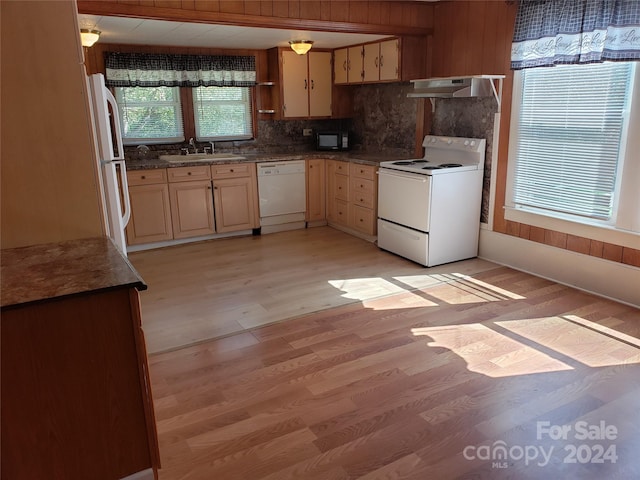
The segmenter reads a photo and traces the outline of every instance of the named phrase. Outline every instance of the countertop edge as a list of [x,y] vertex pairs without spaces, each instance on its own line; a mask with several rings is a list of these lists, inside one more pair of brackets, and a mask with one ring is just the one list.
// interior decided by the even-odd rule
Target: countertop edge
[[147,290],[147,285],[126,257],[122,254],[108,237],[95,237],[54,243],[13,248],[1,250],[1,279],[2,289],[0,303],[0,311],[48,301],[82,295],[119,289],[135,288],[140,291]]
[[326,152],[322,152],[312,152],[284,154],[246,154],[241,152],[237,153],[245,158],[231,160],[227,159],[221,160],[200,160],[190,161],[188,156],[184,156],[184,161],[172,161],[157,159],[132,159],[126,160],[127,170],[142,170],[151,169],[172,168],[190,166],[199,166],[220,165],[236,163],[256,163],[316,159],[339,160],[354,163],[374,166],[378,166],[382,161],[407,159],[414,158],[410,155],[359,154],[342,152],[340,153]]

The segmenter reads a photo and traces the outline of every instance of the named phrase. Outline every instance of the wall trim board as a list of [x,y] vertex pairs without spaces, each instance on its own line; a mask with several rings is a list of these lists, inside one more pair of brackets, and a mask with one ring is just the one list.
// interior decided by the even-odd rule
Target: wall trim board
[[640,268],[585,255],[489,230],[481,229],[480,236],[479,256],[484,259],[541,277],[591,293],[640,308]]
[[364,33],[384,35],[429,35],[433,33],[433,28],[407,25],[364,23],[330,20],[321,20],[291,17],[284,17],[215,11],[195,10],[184,8],[173,8],[127,4],[103,1],[78,0],[78,13],[96,15],[143,18],[148,19],[203,23],[209,23],[268,28],[277,28],[301,30],[328,31],[348,33]]

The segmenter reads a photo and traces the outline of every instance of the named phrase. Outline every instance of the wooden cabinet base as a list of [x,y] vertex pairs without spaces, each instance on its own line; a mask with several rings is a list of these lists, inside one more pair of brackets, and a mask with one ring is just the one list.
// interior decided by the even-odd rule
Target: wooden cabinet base
[[159,464],[152,404],[146,371],[146,358],[139,358],[145,341],[141,338],[137,293],[126,288],[68,297],[2,310],[1,362],[2,402],[2,478],[15,480],[28,479],[67,480],[109,480],[125,478],[137,472],[152,471]]

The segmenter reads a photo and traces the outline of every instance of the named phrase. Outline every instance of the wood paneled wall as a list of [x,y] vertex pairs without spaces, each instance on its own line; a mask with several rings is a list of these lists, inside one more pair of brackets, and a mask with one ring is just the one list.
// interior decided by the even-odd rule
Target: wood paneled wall
[[425,35],[433,26],[433,7],[429,2],[352,0],[344,1],[287,0],[238,1],[226,0],[176,0],[172,1],[146,0],[89,1],[78,0],[78,9],[80,13],[103,15],[134,16],[144,18],[168,19],[183,21],[223,23],[252,26],[319,30],[397,35]]
[[510,69],[510,52],[517,7],[514,1],[447,1],[436,3],[434,10],[434,27],[431,72],[434,77],[481,74],[505,74],[498,145],[498,162],[496,166],[495,207],[493,214],[493,229],[498,232],[551,246],[634,266],[640,266],[640,250],[506,220],[504,214],[513,81],[513,73]]
[[[1,211],[1,248],[17,247],[104,235],[95,154],[79,37],[75,2],[69,1],[29,1],[25,2],[0,2],[2,41],[2,111]],[[27,31],[39,31],[38,37],[24,36]]]

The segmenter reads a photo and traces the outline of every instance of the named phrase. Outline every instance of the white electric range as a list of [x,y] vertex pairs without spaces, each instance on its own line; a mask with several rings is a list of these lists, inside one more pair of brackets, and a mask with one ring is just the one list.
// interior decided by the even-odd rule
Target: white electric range
[[485,139],[433,136],[428,135],[423,139],[424,156],[418,159],[381,162],[379,170],[378,199],[378,247],[402,256],[425,266],[434,266],[477,256],[480,222],[486,143]]

